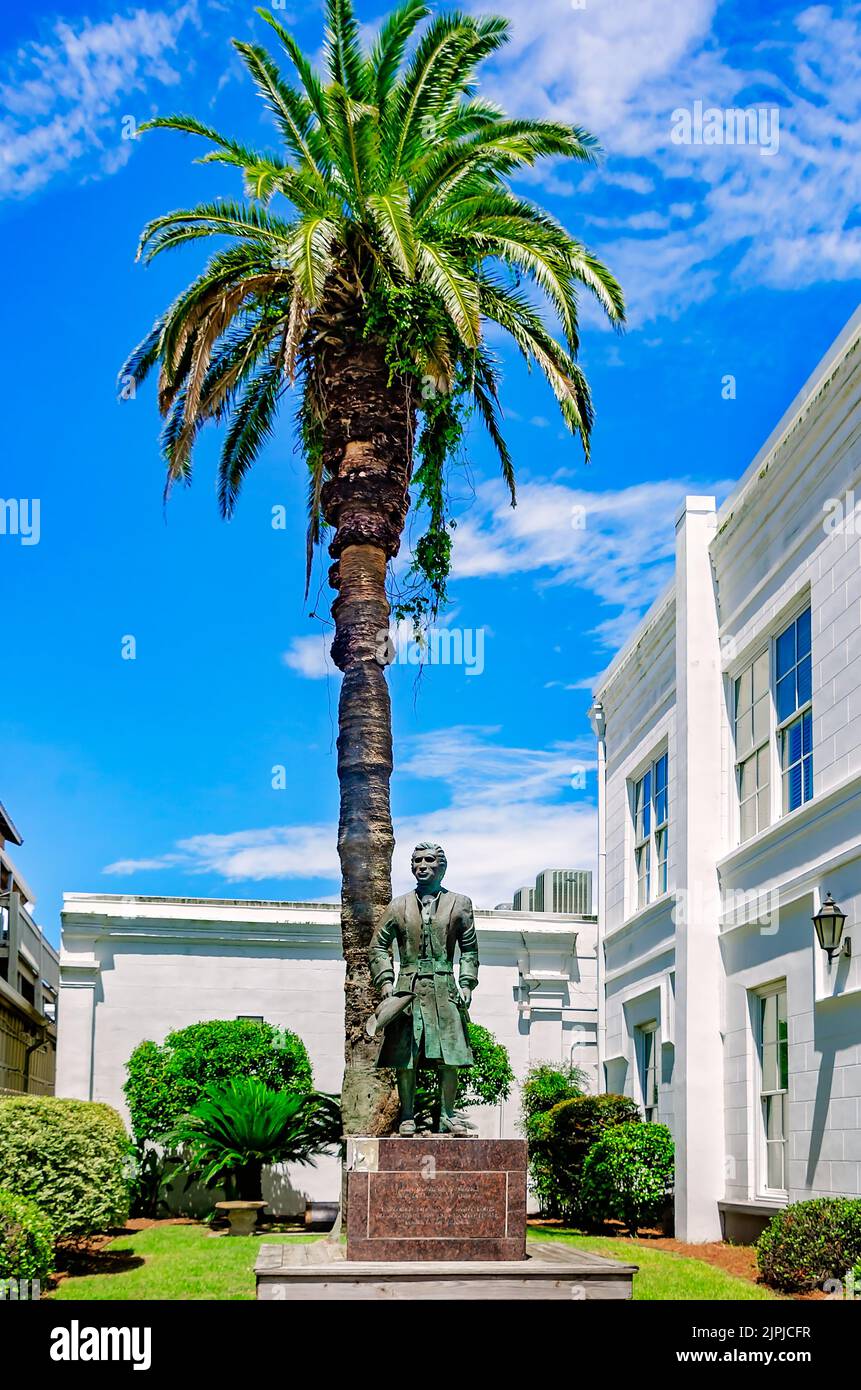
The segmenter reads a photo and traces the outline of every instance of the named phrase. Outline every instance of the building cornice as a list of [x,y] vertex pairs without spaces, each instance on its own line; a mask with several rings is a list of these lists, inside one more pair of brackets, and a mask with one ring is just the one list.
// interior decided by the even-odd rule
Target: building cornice
[[[62,962],[64,970],[77,956],[69,947],[102,939],[186,945],[215,944],[237,949],[255,945],[289,944],[341,949],[340,907],[332,904],[258,900],[195,899],[148,896],[76,894],[66,893],[62,918],[63,949]],[[475,915],[478,936],[492,948],[495,943],[561,941],[575,945],[583,928],[596,928],[596,917],[558,913],[535,914],[477,909]]]
[[661,895],[626,918],[622,924],[606,933],[604,937],[605,946],[616,945],[627,936],[632,935],[661,916],[668,913],[675,929],[673,918],[676,902],[675,892],[669,891]]
[[[718,514],[718,531],[712,546],[719,546],[736,518],[746,509],[752,493],[764,482],[771,484],[778,455],[794,440],[797,431],[809,418],[856,352],[861,340],[861,308],[859,308],[806,381],[748,467],[734,490],[721,507]],[[851,362],[851,369],[855,370],[856,362]]]
[[[675,576],[655,601],[599,679],[594,689],[594,699],[604,704],[607,690],[612,686],[615,690],[618,680],[636,657],[644,641],[659,629],[662,621],[667,621],[670,629],[674,634],[675,626],[674,620],[676,591]],[[620,686],[620,691],[626,687]]]
[[[786,815],[718,860],[716,867],[721,875],[736,877],[770,857],[777,851],[800,836],[806,837],[812,827],[820,820],[835,814],[861,795],[861,772],[856,772],[815,796],[803,806]],[[853,852],[856,856],[861,854],[861,846],[855,845]]]

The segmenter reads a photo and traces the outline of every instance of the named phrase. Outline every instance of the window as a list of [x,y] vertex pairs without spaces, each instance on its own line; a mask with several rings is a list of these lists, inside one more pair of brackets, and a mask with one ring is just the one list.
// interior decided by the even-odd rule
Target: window
[[764,1151],[764,1162],[761,1177],[767,1190],[784,1192],[787,1186],[788,1108],[788,1042],[786,989],[784,985],[757,998],[759,1033],[761,1117]]
[[668,792],[667,787],[668,755],[664,754],[654,765],[654,809],[657,894],[667,892],[667,848],[668,826]]
[[637,880],[637,907],[643,906],[648,903],[650,896],[651,824],[651,769],[635,785],[634,811],[635,829],[635,864]]
[[664,752],[634,784],[633,802],[635,871],[637,887],[636,898],[637,907],[644,907],[652,898],[667,892],[668,818],[668,755]]
[[[770,674],[771,649],[766,648],[734,679],[733,688],[736,781],[739,804],[739,832],[742,843],[767,827],[776,814],[786,814],[811,799],[813,792],[812,721],[811,612],[808,608],[781,632],[774,643],[774,688],[772,697]],[[776,776],[771,767],[780,771],[780,801],[771,789]]]
[[658,1122],[659,1087],[658,1068],[658,1024],[654,1022],[641,1026],[637,1031],[639,1036],[640,1078],[644,1115],[646,1122]]
[[776,708],[782,784],[782,805],[784,813],[794,810],[812,798],[813,790],[812,739],[812,707],[811,616],[809,608],[781,633],[776,642]]
[[735,729],[736,771],[740,810],[740,837],[743,842],[770,824],[770,774],[771,728],[769,674],[769,653],[766,648],[735,680]]

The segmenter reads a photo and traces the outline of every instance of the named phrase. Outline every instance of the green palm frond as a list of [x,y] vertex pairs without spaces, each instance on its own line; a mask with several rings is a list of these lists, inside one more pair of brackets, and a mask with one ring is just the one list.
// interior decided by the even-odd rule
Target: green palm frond
[[432,13],[424,0],[406,0],[386,20],[374,45],[371,55],[371,65],[374,83],[373,95],[381,114],[395,87],[399,69],[408,43],[418,24]]
[[416,241],[410,204],[409,188],[403,180],[392,183],[383,193],[371,195],[368,199],[368,208],[398,269],[405,278],[412,278],[415,272],[416,260]]
[[232,419],[225,437],[219,464],[217,488],[220,511],[224,518],[232,516],[245,477],[257,458],[264,444],[271,435],[279,397],[284,387],[284,376],[279,354],[272,351],[266,364],[247,384],[241,399],[232,411]]
[[178,210],[154,219],[145,227],[139,243],[137,258],[148,264],[161,252],[194,238],[214,235],[231,236],[269,247],[272,254],[276,254],[291,238],[295,227],[274,216],[260,206],[240,204],[226,200],[198,205],[194,209]]
[[446,470],[463,442],[463,420],[471,410],[484,424],[514,501],[514,464],[503,431],[499,373],[484,341],[487,324],[497,325],[547,381],[565,423],[589,456],[594,419],[588,384],[578,364],[580,296],[589,294],[616,328],[625,322],[621,287],[605,264],[559,221],[511,187],[518,174],[550,158],[591,165],[600,153],[594,137],[578,125],[511,115],[476,93],[478,70],[508,39],[508,22],[456,10],[433,15],[425,0],[402,0],[366,47],[352,0],[324,0],[326,34],[318,67],[269,8],[257,9],[278,49],[239,39],[233,44],[274,127],[277,149],[259,150],[188,114],[156,117],[143,126],[191,134],[209,145],[198,161],[234,168],[243,179],[244,199],[211,201],[156,217],[144,228],[137,256],[144,262],[204,237],[220,239],[204,269],[162,314],[122,369],[137,383],[157,368],[168,484],[190,480],[194,447],[202,425],[211,419],[226,426],[217,488],[223,515],[231,515],[244,478],[272,433],[283,393],[295,385],[300,396],[298,440],[308,462],[308,564],[321,535],[321,510],[328,467],[324,358],[335,352],[341,364],[369,337],[382,349],[391,391],[403,391],[423,415],[414,495],[432,522],[419,545],[434,559],[436,594],[442,592],[447,551]]
[[359,37],[359,28],[351,0],[325,0],[327,24],[324,48],[332,83],[340,87],[352,101],[365,102],[371,95],[370,66],[363,52]]
[[317,1092],[274,1091],[257,1078],[241,1077],[224,1084],[210,1083],[190,1112],[160,1139],[166,1146],[183,1150],[186,1166],[207,1185],[251,1163],[313,1165],[319,1155],[337,1150],[341,1135],[340,1107],[335,1097]]

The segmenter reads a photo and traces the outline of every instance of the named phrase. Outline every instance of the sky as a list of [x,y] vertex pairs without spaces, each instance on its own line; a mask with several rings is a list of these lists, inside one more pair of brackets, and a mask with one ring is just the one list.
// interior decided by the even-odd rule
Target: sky
[[[312,899],[337,896],[335,735],[339,675],[326,665],[329,599],[322,562],[303,601],[305,479],[288,405],[228,524],[219,519],[213,486],[218,435],[202,436],[193,485],[164,503],[154,390],[117,401],[117,368],[160,310],[203,264],[195,245],[144,270],[133,257],[144,222],[175,207],[240,192],[231,172],[193,164],[197,141],[168,132],[134,133],[151,114],[185,111],[266,149],[278,144],[228,40],[270,38],[251,4],[222,0],[118,6],[109,0],[4,7],[0,28],[0,229],[4,252],[3,423],[0,554],[6,654],[0,700],[0,796],[25,839],[13,855],[36,894],[36,918],[56,943],[63,891]],[[611,265],[630,305],[627,331],[616,335],[584,299],[581,360],[597,405],[591,463],[561,428],[550,392],[499,339],[507,432],[518,470],[519,506],[511,511],[485,439],[473,433],[451,483],[458,523],[447,630],[467,659],[417,668],[402,656],[393,666],[395,889],[407,887],[409,852],[418,837],[440,840],[448,852],[450,885],[491,907],[546,867],[592,867],[596,851],[594,745],[586,716],[595,680],[671,575],[674,509],[686,492],[726,495],[858,303],[861,268],[861,6],[725,0],[494,0],[513,25],[511,44],[483,73],[483,91],[515,113],[569,120],[592,130],[605,152],[596,170],[554,162],[519,184]],[[324,24],[320,7],[272,5],[310,53],[319,54]],[[385,9],[361,0],[358,15],[371,36]],[[734,141],[730,108],[752,112],[744,142]]]

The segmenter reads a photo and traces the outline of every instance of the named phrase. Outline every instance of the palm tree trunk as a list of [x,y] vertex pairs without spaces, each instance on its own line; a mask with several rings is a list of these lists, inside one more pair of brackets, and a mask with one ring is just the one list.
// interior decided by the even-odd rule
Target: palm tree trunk
[[382,348],[368,341],[324,354],[323,365],[325,410],[324,461],[328,478],[321,497],[325,518],[335,529],[330,580],[338,595],[331,607],[336,627],[331,656],[344,675],[339,704],[338,768],[340,799],[338,846],[342,872],[341,926],[345,965],[345,1072],[342,1093],[343,1128],[348,1135],[377,1135],[390,1129],[397,1107],[391,1073],[375,1069],[380,1044],[367,1038],[364,1024],[378,1002],[368,968],[367,950],[374,926],[391,897],[391,866],[394,843],[390,802],[392,759],[391,707],[384,663],[390,611],[386,593],[387,562],[397,553],[407,511],[415,415],[406,381],[390,382]]

